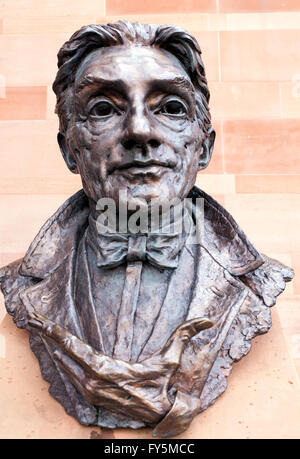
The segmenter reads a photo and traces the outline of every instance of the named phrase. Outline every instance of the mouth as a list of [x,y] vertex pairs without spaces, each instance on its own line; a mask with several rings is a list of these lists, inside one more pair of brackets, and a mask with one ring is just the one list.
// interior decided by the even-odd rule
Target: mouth
[[112,168],[110,173],[116,175],[120,175],[129,177],[144,176],[151,175],[157,177],[161,175],[174,167],[169,164],[159,161],[155,161],[133,161],[129,163],[119,165]]

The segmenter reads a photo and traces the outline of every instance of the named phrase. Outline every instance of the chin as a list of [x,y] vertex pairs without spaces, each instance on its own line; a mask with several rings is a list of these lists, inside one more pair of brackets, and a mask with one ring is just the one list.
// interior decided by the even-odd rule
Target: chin
[[173,187],[163,186],[159,184],[154,184],[150,185],[142,185],[138,187],[134,187],[132,190],[128,189],[127,195],[129,203],[131,201],[136,202],[141,201],[149,203],[152,201],[159,203],[163,203],[168,202],[173,199],[177,198],[181,199],[181,190],[174,189]]

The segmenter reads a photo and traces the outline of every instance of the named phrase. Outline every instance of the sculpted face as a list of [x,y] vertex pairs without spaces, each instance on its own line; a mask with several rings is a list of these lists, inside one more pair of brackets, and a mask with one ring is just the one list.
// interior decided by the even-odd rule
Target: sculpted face
[[84,189],[89,198],[95,202],[102,197],[109,197],[118,200],[119,190],[127,190],[128,199],[137,202],[141,198],[148,201],[152,198],[167,200],[177,197],[182,198],[186,196],[194,184],[198,170],[203,134],[196,117],[194,88],[189,77],[177,59],[167,52],[155,48],[115,46],[96,50],[88,55],[82,62],[77,71],[75,82],[72,120],[65,140],[60,142],[67,163],[72,170],[81,174]]

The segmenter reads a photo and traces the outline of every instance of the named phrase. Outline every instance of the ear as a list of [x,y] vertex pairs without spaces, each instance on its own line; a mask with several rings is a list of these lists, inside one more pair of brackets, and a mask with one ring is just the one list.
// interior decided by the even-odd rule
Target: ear
[[210,161],[212,155],[216,134],[215,132],[212,128],[207,135],[203,142],[199,160],[199,170],[205,169],[208,165]]
[[59,132],[57,136],[58,143],[63,157],[69,169],[72,173],[79,174],[78,170],[76,160],[74,156],[70,150],[68,145],[66,139],[65,135]]

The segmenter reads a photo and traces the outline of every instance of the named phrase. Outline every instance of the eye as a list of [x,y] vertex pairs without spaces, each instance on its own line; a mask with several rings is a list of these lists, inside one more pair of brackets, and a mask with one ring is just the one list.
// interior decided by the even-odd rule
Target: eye
[[187,110],[185,105],[180,101],[175,99],[168,101],[162,105],[160,112],[167,115],[174,116],[182,116],[187,114]]
[[102,118],[106,118],[111,116],[115,113],[118,113],[116,107],[110,102],[106,100],[102,100],[93,105],[89,113],[92,117]]

